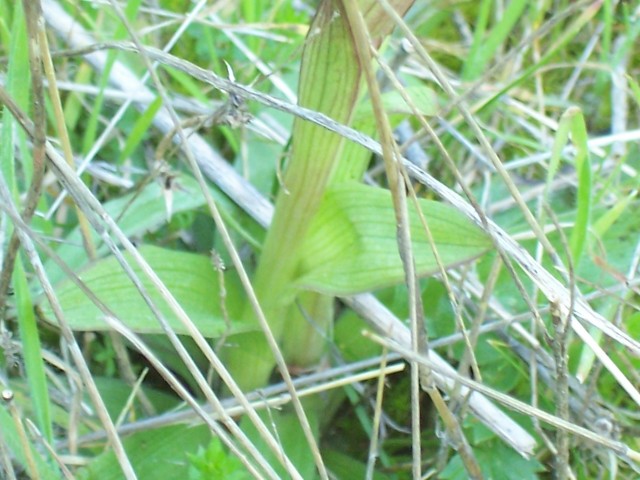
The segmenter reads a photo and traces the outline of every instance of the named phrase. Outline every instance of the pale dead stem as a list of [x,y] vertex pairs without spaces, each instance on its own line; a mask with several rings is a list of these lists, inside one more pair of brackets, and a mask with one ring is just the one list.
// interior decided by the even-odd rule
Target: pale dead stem
[[[371,437],[369,444],[369,449],[367,459],[367,468],[365,478],[367,480],[373,479],[374,475],[376,460],[378,453],[378,447],[380,434],[381,420],[383,408],[383,402],[386,378],[385,374],[382,372],[377,378],[377,384],[375,401],[374,414],[372,422]],[[384,348],[381,357],[380,366],[383,371],[386,369],[388,351]]]
[[[294,383],[299,396],[303,397],[327,391],[336,388],[397,373],[404,370],[404,362],[397,362],[402,358],[396,354],[389,354],[388,360],[393,363],[383,368],[371,368],[381,365],[378,358],[369,359],[312,373],[295,379]],[[118,432],[124,435],[155,428],[183,423],[192,423],[202,416],[191,410],[180,410],[162,413],[154,417],[150,417],[124,424],[118,427]],[[280,383],[265,387],[259,391],[252,392],[246,395],[254,409],[277,408],[290,402],[290,395],[285,384]],[[245,413],[244,407],[234,398],[227,398],[221,401],[226,415],[234,417]],[[99,441],[103,441],[106,437],[104,431],[97,431],[86,434],[79,439],[79,444],[89,444]],[[207,406],[201,407],[213,419],[226,421]],[[62,448],[68,446],[69,441],[61,441],[57,444]]]
[[429,366],[435,371],[473,390],[475,394],[480,393],[499,402],[511,409],[540,420],[559,429],[569,432],[586,440],[594,442],[613,451],[623,459],[635,462],[640,462],[640,452],[634,450],[625,444],[602,435],[536,408],[493,389],[483,384],[459,375],[455,372],[447,372],[445,368],[427,357],[416,355],[409,349],[388,338],[384,338],[365,331],[366,336],[386,347],[401,354],[405,357]]
[[[21,446],[24,450],[26,469],[30,477],[36,480],[41,480],[32,449],[30,447],[20,412],[15,404],[12,390],[3,390],[1,399],[3,403],[7,408],[16,428],[16,432]],[[16,478],[12,463],[10,459],[6,458],[4,469],[8,473],[12,480]]]
[[[424,323],[424,317],[410,235],[404,177],[398,160],[401,156],[394,141],[390,126],[382,105],[381,92],[373,71],[370,51],[371,41],[366,25],[356,3],[344,0],[342,4],[353,39],[354,47],[365,76],[377,126],[381,144],[386,176],[391,190],[394,212],[397,224],[397,236],[398,248],[405,275],[405,284],[408,290],[409,316],[411,328],[411,347],[414,352],[426,353],[428,349]],[[413,478],[422,478],[421,467],[422,462],[421,447],[420,402],[419,396],[421,384],[429,394],[442,417],[447,418],[440,410],[443,403],[439,392],[435,387],[433,376],[428,369],[422,369],[415,361],[411,363],[411,417],[412,451],[413,460],[412,467]],[[447,429],[451,431],[452,425],[447,422]]]
[[[459,366],[459,372],[465,372],[470,365],[477,380],[481,378],[474,351],[475,340],[479,334],[479,328],[482,318],[479,314],[474,321],[474,328],[470,337],[464,324],[460,307],[447,273],[433,239],[428,222],[417,205],[416,209],[428,240],[438,267],[438,272],[448,294],[450,303],[465,346],[464,356]],[[458,406],[466,403],[466,397],[460,394],[461,386],[456,384],[450,394],[453,399],[450,409],[440,396],[422,386],[433,398],[434,404],[438,406],[438,410],[447,429],[447,433],[454,449],[458,452],[471,478],[481,478],[481,472],[476,460],[457,419],[451,412],[458,410]],[[460,173],[440,140],[426,120],[420,113],[401,83],[392,70],[388,68],[375,50],[374,55],[386,78],[401,95],[420,123],[423,129],[429,133],[443,155],[448,161],[448,165],[461,185],[465,185]],[[413,202],[417,204],[417,198],[411,183],[407,181],[406,184]],[[487,289],[482,297],[487,297],[491,295],[491,289]],[[444,461],[447,457],[443,454],[440,458]],[[444,465],[438,465],[437,469],[444,468]],[[447,446],[441,452],[446,452]],[[425,323],[423,318],[420,323]],[[423,365],[423,369],[428,368]]]

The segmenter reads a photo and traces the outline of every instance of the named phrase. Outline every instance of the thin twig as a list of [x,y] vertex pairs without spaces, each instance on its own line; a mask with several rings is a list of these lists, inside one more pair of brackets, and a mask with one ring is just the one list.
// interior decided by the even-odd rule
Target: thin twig
[[[294,381],[299,395],[303,397],[329,391],[334,388],[338,388],[355,383],[386,376],[403,371],[405,367],[404,362],[390,364],[383,369],[376,368],[358,373],[351,373],[366,367],[375,367],[381,360],[377,358],[372,360],[344,366],[298,378]],[[183,410],[163,413],[155,417],[148,418],[121,425],[117,431],[122,435],[128,435],[134,433],[182,423],[192,424],[202,418],[194,410]],[[268,407],[277,408],[288,403],[291,397],[287,392],[287,386],[283,382],[251,393],[247,396],[254,408],[259,409]],[[222,405],[227,415],[234,416],[243,414],[246,410],[233,398],[222,400]],[[87,434],[79,440],[81,444],[88,444],[105,439],[105,433],[100,431]],[[204,411],[218,419],[218,413],[212,411],[208,406],[203,406]],[[59,447],[64,448],[67,442],[61,441]],[[397,361],[399,355],[390,355]]]
[[44,437],[33,422],[27,418],[25,421],[28,429],[44,447],[49,454],[54,460],[59,468],[62,474],[66,480],[74,480],[74,476],[65,464],[60,456],[49,443]]
[[[59,91],[57,87],[57,82],[56,75],[46,35],[43,29],[41,36],[43,63],[48,82],[49,94],[52,105],[58,134],[65,160],[70,166],[74,166],[74,160],[71,143],[65,122],[66,118],[64,113]],[[82,211],[75,205],[75,211],[78,218],[78,223],[82,238],[83,246],[89,258],[94,259],[96,255],[95,246],[90,231],[90,227],[86,217]],[[40,22],[44,25],[44,18],[41,18]]]

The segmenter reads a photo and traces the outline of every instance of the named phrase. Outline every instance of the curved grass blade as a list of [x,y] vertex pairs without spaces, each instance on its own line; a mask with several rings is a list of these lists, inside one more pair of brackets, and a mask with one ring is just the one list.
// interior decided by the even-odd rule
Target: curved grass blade
[[584,118],[580,109],[576,107],[571,107],[562,115],[555,138],[550,161],[547,179],[547,190],[559,168],[564,149],[570,137],[575,147],[575,165],[578,181],[576,212],[576,216],[570,239],[570,246],[573,265],[578,265],[582,255],[589,228],[592,198],[591,179],[591,167],[588,152],[587,141],[588,137]]

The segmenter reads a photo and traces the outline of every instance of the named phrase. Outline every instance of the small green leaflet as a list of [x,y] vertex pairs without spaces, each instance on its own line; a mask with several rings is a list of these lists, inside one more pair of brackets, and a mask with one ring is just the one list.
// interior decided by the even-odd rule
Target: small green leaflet
[[[246,324],[231,321],[238,318],[243,304],[243,291],[235,275],[230,271],[225,272],[225,303],[229,318],[234,327],[231,331],[227,331],[227,326],[221,313],[218,274],[214,269],[210,259],[206,256],[149,246],[139,248],[142,255],[171,292],[203,335],[207,337],[216,337],[224,333],[236,333],[247,330]],[[78,275],[92,291],[135,333],[163,333],[159,323],[113,255],[95,262]],[[65,280],[56,285],[56,291],[66,319],[72,329],[83,331],[101,331],[109,329],[101,310],[70,280]],[[158,292],[129,255],[124,255],[140,279],[151,298],[177,334],[188,334],[187,329],[176,317]],[[52,323],[57,323],[45,299],[42,304],[43,316]]]
[[[398,284],[404,281],[404,274],[396,239],[396,224],[390,191],[355,183],[347,182],[331,188],[327,192],[303,245],[302,259],[295,286],[337,296],[349,295]],[[487,250],[491,244],[488,237],[454,208],[440,202],[420,200],[421,209],[432,233],[436,247],[445,267],[459,264],[478,256]],[[409,201],[411,230],[417,271],[422,277],[437,271],[437,264],[425,232],[413,204]]]

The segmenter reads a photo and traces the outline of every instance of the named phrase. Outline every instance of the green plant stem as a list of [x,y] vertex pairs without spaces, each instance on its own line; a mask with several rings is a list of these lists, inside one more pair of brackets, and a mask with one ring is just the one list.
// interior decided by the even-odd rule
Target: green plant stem
[[[306,302],[315,305],[316,322],[322,321],[324,325],[310,327],[305,317],[292,308],[297,292],[291,287],[300,259],[301,246],[309,227],[342,156],[345,140],[331,132],[298,118],[294,121],[291,158],[277,199],[274,217],[267,235],[254,282],[255,289],[275,337],[282,340],[284,326],[296,336],[287,334],[285,357],[311,364],[314,359],[303,354],[306,348],[300,337],[306,338],[306,345],[314,344],[323,330],[327,330],[332,319],[331,308],[332,302],[311,300],[308,296]],[[309,30],[302,61],[299,86],[299,105],[324,113],[345,125],[351,122],[363,86],[361,66],[354,49],[350,31],[335,1],[325,0],[321,4]],[[239,335],[228,350],[227,357],[229,368],[243,388],[254,388],[265,384],[274,363],[261,333]],[[378,44],[394,25],[375,0],[360,0],[359,7],[366,15],[366,21]],[[413,2],[408,0],[395,0],[394,7],[403,13]],[[249,310],[244,317],[250,321],[252,314]],[[322,350],[314,347],[316,353]]]

